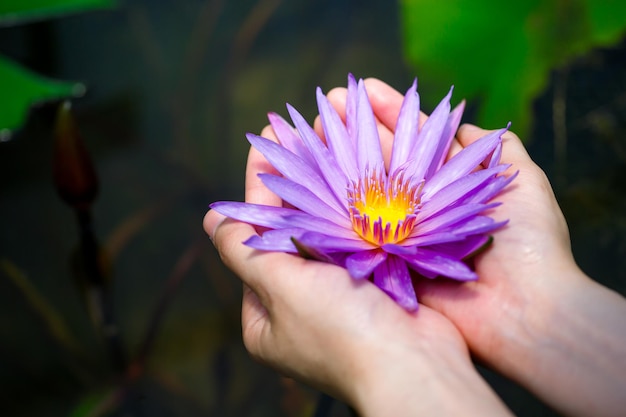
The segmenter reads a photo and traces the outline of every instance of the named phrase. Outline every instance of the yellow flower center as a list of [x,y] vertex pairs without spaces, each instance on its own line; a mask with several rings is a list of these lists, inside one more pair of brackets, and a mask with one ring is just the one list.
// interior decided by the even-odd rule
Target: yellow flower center
[[353,227],[356,233],[365,240],[379,246],[389,243],[397,243],[405,239],[410,233],[414,225],[417,211],[420,205],[420,193],[424,182],[412,186],[409,181],[405,181],[402,174],[389,178],[385,174],[373,172],[353,184],[348,191],[348,196],[350,215]]

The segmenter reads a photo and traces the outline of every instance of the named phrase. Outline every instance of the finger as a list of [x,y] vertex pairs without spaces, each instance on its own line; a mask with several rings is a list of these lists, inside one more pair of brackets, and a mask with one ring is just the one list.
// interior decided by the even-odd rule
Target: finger
[[[500,297],[498,292],[490,290],[484,282],[469,282],[461,283],[444,280],[433,280],[421,278],[414,281],[414,287],[418,298],[423,305],[440,313],[454,323],[465,322],[464,326],[457,327],[469,344],[470,350],[475,348],[471,342],[478,340],[488,340],[488,335],[480,336],[481,331],[487,333],[488,329],[485,324],[484,317],[490,317],[489,311],[500,311],[504,296]],[[470,338],[468,332],[479,332],[479,338]],[[476,299],[480,299],[481,303],[476,303]]]
[[282,294],[290,280],[284,277],[292,277],[294,271],[305,271],[306,260],[288,253],[259,251],[244,244],[249,238],[257,234],[254,227],[246,223],[240,222],[228,218],[218,223],[211,233],[212,240],[224,264],[236,274],[246,284],[255,292],[264,306],[270,311],[272,310],[271,293]]
[[[246,172],[245,189],[245,201],[249,203],[279,206],[282,204],[282,200],[268,189],[259,178],[259,174],[264,173],[279,175],[278,171],[273,167],[259,151],[251,146],[248,156]],[[276,136],[272,128],[268,125],[262,131],[261,136],[271,140],[277,141]]]
[[[221,224],[225,222],[227,218],[214,210],[210,210],[205,217],[203,224],[206,231],[218,250],[222,259],[228,259],[225,263],[243,280],[242,321],[243,339],[247,349],[254,356],[260,359],[263,330],[263,329],[271,324],[267,318],[268,314],[266,309],[259,298],[245,282],[250,278],[248,274],[239,275],[240,271],[246,267],[239,261],[240,267],[234,267],[237,263],[236,258],[239,256],[250,256],[251,249],[243,250],[247,248],[242,244],[237,243],[241,238],[239,234],[235,235],[227,231],[226,235],[217,234],[217,230]],[[247,233],[242,230],[248,225],[241,223],[237,223],[237,229],[241,229],[246,236],[247,234],[254,231],[249,227]],[[229,245],[235,245],[230,249],[224,249]],[[224,242],[225,238],[229,242]],[[267,298],[266,294],[263,298]]]
[[254,290],[263,301],[268,297],[259,287],[257,275],[253,261],[258,256],[258,252],[254,249],[247,246],[243,243],[256,233],[254,227],[248,224],[227,218],[211,210],[205,217],[205,228],[225,265],[230,269],[246,284]]
[[213,241],[216,228],[221,223],[226,219],[226,217],[214,210],[209,210],[206,214],[203,220],[203,227],[209,238]]
[[230,219],[214,210],[210,210],[205,216],[203,222],[203,228],[215,246],[226,266],[228,267],[244,281],[244,284],[249,281],[246,264],[244,260],[253,256],[255,250],[243,244],[243,242],[255,234],[255,229],[250,225]]
[[245,284],[248,280],[248,274],[243,275],[246,271],[246,264],[243,260],[253,255],[254,250],[244,245],[243,242],[256,233],[253,227],[247,224],[232,220],[214,210],[210,210],[205,216],[203,222],[203,227],[216,248],[225,265],[241,278]]
[[248,285],[244,283],[243,286],[242,318],[242,323],[246,329],[251,326],[255,326],[257,321],[262,320],[269,314],[260,301],[258,297]]
[[243,294],[241,318],[243,340],[246,348],[250,354],[258,360],[264,361],[266,358],[262,358],[262,352],[267,349],[263,349],[264,339],[264,334],[272,333],[263,329],[271,327],[271,322],[268,317],[268,311],[263,305],[258,297],[247,284],[243,284]]
[[395,132],[397,118],[404,98],[402,94],[384,82],[374,78],[367,78],[364,82],[373,111],[377,118],[390,132]]
[[447,159],[448,160],[454,156],[458,153],[463,149],[463,147],[459,142],[457,138],[456,137],[452,140],[448,154]]

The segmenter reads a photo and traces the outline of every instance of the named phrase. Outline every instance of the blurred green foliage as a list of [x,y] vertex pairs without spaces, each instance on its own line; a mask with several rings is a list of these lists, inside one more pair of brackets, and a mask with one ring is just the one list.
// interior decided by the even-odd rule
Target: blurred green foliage
[[[3,93],[3,97],[0,103],[0,141],[9,139],[12,130],[16,129],[23,124],[29,108],[33,104],[44,100],[83,95],[84,87],[81,83],[56,81],[39,75],[19,65],[0,56],[0,89]],[[4,27],[57,17],[71,13],[105,7],[111,7],[115,4],[115,0],[3,0],[0,4],[0,27]]]
[[64,82],[50,79],[39,75],[5,58],[0,55],[0,90],[4,92],[4,96],[0,103],[0,140],[7,140],[10,136],[12,131],[23,124],[30,106],[35,103],[43,100],[82,95],[84,91],[83,85],[79,83]]
[[[551,72],[565,65],[571,60],[595,47],[612,45],[622,38],[626,25],[626,2],[619,0],[532,0],[503,3],[497,0],[453,0],[435,3],[425,0],[399,0],[405,53],[410,65],[420,74],[426,74],[427,83],[437,89],[437,95],[451,83],[455,83],[455,96],[478,101],[478,123],[488,128],[501,127],[509,121],[513,121],[513,131],[526,138],[531,122],[532,102],[546,86]],[[428,93],[429,89],[422,86],[420,90]]]
[[109,8],[115,5],[115,0],[3,0],[0,4],[0,26],[12,25],[29,21],[47,19],[63,15],[100,8]]

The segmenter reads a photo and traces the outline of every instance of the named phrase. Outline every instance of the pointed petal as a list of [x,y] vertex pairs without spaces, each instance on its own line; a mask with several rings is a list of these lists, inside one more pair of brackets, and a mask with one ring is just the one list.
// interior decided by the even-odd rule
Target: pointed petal
[[410,269],[416,272],[421,276],[429,279],[433,279],[438,278],[439,274],[422,268],[414,264],[411,264],[407,263]]
[[351,276],[356,279],[363,279],[369,277],[377,266],[382,262],[386,260],[387,256],[386,252],[378,250],[374,250],[370,251],[365,251],[357,252],[349,256],[346,260],[346,268]]
[[356,155],[355,144],[349,136],[345,126],[339,115],[318,86],[317,93],[317,99],[319,112],[328,147],[342,169],[346,174],[348,178],[358,178],[358,174],[356,162]]
[[500,162],[502,150],[502,143],[500,142],[496,147],[493,152],[491,156],[487,165],[488,169],[498,165]]
[[450,110],[450,100],[452,93],[452,88],[449,92],[434,110],[420,131],[414,147],[409,158],[415,161],[412,165],[413,170],[409,172],[416,181],[420,181],[425,178],[425,175],[442,140],[442,135]]
[[478,203],[485,202],[489,201],[497,195],[507,186],[512,182],[517,175],[518,175],[519,171],[517,171],[508,177],[500,176],[496,177],[477,192],[473,194],[463,202],[472,203]]
[[463,259],[472,256],[486,245],[493,240],[489,235],[472,235],[460,241],[435,245],[429,249],[437,252],[444,253],[457,259]]
[[340,167],[334,157],[313,129],[296,109],[289,105],[287,106],[291,117],[303,140],[319,167],[322,175],[328,185],[333,192],[337,201],[347,210],[346,200],[345,198],[348,181],[346,174]]
[[411,150],[417,139],[419,127],[419,117],[420,103],[419,96],[417,92],[417,79],[415,79],[412,85],[406,93],[398,116],[395,133],[389,170],[392,175],[408,161]]
[[411,259],[416,256],[416,255],[420,249],[414,246],[404,246],[398,245],[388,244],[383,246],[384,250],[389,253],[397,256],[401,258],[405,259],[410,267],[421,275],[428,278],[435,278],[439,275],[429,270],[424,269],[414,264],[412,264],[406,259]]
[[428,219],[416,225],[414,230],[416,234],[423,235],[442,230],[448,226],[463,221],[488,209],[493,208],[499,205],[499,203],[493,203],[491,204],[468,204],[452,208],[438,215],[432,216]]
[[314,216],[321,217],[350,230],[352,229],[351,222],[348,216],[340,213],[328,205],[307,188],[288,179],[270,174],[258,174],[264,185],[283,200],[301,210]]
[[254,235],[244,242],[244,244],[258,250],[291,253],[297,253],[302,257],[308,259],[313,259],[334,264],[338,264],[334,258],[323,253],[307,247],[298,242],[298,237],[308,232],[300,229],[281,229],[266,231],[262,236]]
[[[502,150],[502,144],[501,141],[486,162],[486,167],[491,168],[499,164],[500,162]],[[509,130],[512,122],[508,122],[506,128],[504,129]]]
[[276,113],[270,112],[268,115],[268,119],[281,145],[301,158],[311,166],[316,167],[313,157],[302,141],[297,132],[286,120]]
[[508,166],[499,166],[492,168],[478,171],[460,178],[443,188],[436,193],[427,201],[426,201],[417,215],[418,223],[419,223],[443,210],[448,208],[456,202],[472,192],[498,173],[506,169]]
[[501,136],[507,129],[501,129],[501,130],[493,132],[481,138],[462,150],[453,157],[438,170],[429,181],[426,182],[423,192],[423,198],[427,199],[441,189],[456,179],[469,174],[487,158],[501,141]]
[[379,172],[383,172],[384,164],[379,136],[377,128],[376,121],[363,81],[359,80],[358,86],[357,119],[358,123],[357,130],[357,158],[359,171],[362,175],[367,171],[373,172],[375,170]]
[[217,202],[210,205],[211,208],[224,215],[233,219],[255,225],[275,229],[281,229],[300,228],[312,231],[327,233],[346,239],[356,235],[352,230],[348,230],[325,219],[318,217],[312,216],[301,211],[288,208],[261,205],[239,202]]
[[422,248],[415,248],[415,254],[398,254],[411,266],[415,266],[423,270],[429,271],[449,278],[465,281],[470,280],[476,280],[478,277],[468,266],[461,261],[443,253],[437,252]]
[[[457,241],[463,238],[463,236],[460,236],[453,232],[448,230],[444,232],[439,232],[426,235],[421,235],[417,234],[416,236],[409,237],[402,241],[399,245],[406,246],[428,246],[441,243]],[[387,248],[387,245],[384,245],[383,248]]]
[[265,251],[271,251],[291,253],[297,253],[298,251],[292,240],[307,232],[305,230],[292,228],[293,229],[285,229],[271,230],[264,232],[262,236],[254,235],[244,242],[244,244],[255,249]]
[[353,252],[376,249],[376,247],[370,243],[360,239],[338,238],[340,237],[330,236],[315,232],[309,232],[300,237],[299,241],[309,246],[313,247],[324,252]]
[[507,224],[508,220],[497,222],[491,218],[486,216],[476,216],[476,217],[457,226],[452,226],[450,229],[456,234],[460,236],[465,236],[477,234],[484,234],[490,232],[499,228]]
[[465,99],[461,103],[454,108],[448,117],[445,127],[442,134],[442,138],[436,150],[431,164],[425,176],[425,179],[430,179],[441,167],[447,158],[451,144],[458,129],[465,106]]
[[381,263],[374,271],[374,283],[389,295],[401,306],[409,311],[414,311],[418,309],[418,304],[409,271],[405,262],[401,259],[397,257],[391,256],[386,261]]
[[347,212],[347,208],[342,204],[340,204],[324,179],[301,158],[280,145],[268,139],[248,133],[247,137],[253,147],[259,150],[278,172],[287,178],[309,189],[316,195],[339,212]]
[[254,204],[239,202],[233,202],[223,201],[210,204],[210,208],[218,212],[223,215],[233,219],[251,224],[271,228],[279,228],[290,227],[293,225],[286,225],[285,217],[298,214],[302,212],[293,209]]
[[348,229],[322,218],[302,213],[299,215],[287,216],[284,218],[285,222],[295,227],[301,228],[309,231],[318,232],[327,235],[345,239],[360,239],[352,228]]
[[418,249],[417,247],[397,244],[386,244],[382,246],[382,249],[391,254],[406,257],[414,256],[417,253]]
[[358,123],[356,114],[357,110],[357,101],[358,91],[357,82],[353,75],[349,73],[348,78],[348,82],[346,104],[346,127],[348,134],[351,138],[352,142],[356,144],[357,130]]

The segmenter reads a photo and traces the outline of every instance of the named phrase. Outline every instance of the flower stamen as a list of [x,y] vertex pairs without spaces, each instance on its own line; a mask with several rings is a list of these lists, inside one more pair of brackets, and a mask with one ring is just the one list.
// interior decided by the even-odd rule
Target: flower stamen
[[397,243],[405,239],[412,231],[420,204],[420,197],[424,181],[414,184],[406,180],[402,171],[390,177],[381,172],[375,171],[352,183],[348,191],[349,210],[353,228],[357,234],[365,240],[376,245],[381,246],[387,243]]

